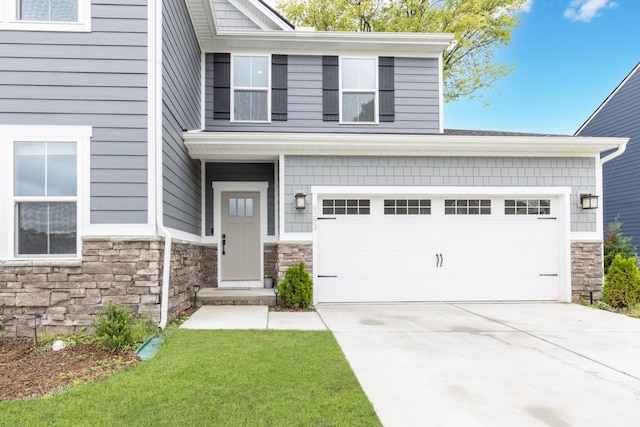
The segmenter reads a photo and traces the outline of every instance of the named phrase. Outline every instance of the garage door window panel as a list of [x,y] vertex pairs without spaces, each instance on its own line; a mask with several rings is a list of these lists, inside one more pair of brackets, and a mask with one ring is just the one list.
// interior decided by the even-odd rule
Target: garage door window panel
[[384,215],[431,215],[431,200],[427,199],[384,199]]
[[325,199],[323,202],[323,215],[370,215],[370,200],[366,199]]
[[550,199],[507,199],[505,202],[505,215],[551,215],[551,203]]
[[491,215],[491,200],[483,199],[445,199],[445,215]]

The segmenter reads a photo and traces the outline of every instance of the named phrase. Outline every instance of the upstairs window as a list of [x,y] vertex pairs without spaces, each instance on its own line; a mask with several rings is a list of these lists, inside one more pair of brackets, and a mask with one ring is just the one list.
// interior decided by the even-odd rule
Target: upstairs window
[[233,104],[232,108],[233,114],[232,120],[237,121],[264,122],[268,122],[270,115],[270,60],[269,56],[257,56],[233,55],[233,63],[232,100]]
[[377,107],[378,89],[378,71],[377,58],[341,58],[341,82],[340,86],[341,94],[341,123],[376,123],[378,115]]
[[19,0],[18,20],[27,21],[44,21],[67,22],[78,22],[78,0]]

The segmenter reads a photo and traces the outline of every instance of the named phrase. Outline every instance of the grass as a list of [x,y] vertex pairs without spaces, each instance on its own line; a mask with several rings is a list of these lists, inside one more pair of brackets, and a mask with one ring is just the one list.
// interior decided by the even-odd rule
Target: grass
[[328,332],[280,331],[177,330],[168,336],[158,354],[148,361],[102,380],[51,396],[39,399],[0,403],[0,425],[21,426],[51,425],[56,426],[84,425],[97,426],[125,425],[134,426],[311,426],[377,426],[381,425],[370,403],[362,390],[332,334]]

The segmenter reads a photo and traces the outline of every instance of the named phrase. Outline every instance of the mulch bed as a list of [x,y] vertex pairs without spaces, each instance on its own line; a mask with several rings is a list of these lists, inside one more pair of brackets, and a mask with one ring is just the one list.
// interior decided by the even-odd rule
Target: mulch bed
[[56,351],[51,350],[51,343],[34,345],[32,340],[16,339],[5,339],[0,341],[0,401],[12,400],[44,396],[49,393],[101,378],[105,376],[136,364],[141,360],[133,351],[119,352],[114,353],[100,349],[91,344],[79,344]]

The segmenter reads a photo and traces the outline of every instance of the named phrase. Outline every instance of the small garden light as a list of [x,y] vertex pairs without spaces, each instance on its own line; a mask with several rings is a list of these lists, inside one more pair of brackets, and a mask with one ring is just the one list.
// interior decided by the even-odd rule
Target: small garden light
[[279,305],[278,300],[279,291],[279,287],[276,283],[276,285],[274,285],[273,290],[276,297],[276,305]]
[[596,292],[597,285],[595,284],[586,284],[585,286],[590,295],[590,305],[593,305],[593,294],[595,290]]
[[26,316],[28,326],[32,327],[34,330],[34,345],[38,344],[37,343],[37,329],[38,327],[41,323],[41,317],[43,317],[39,314],[31,314]]
[[196,307],[197,295],[200,289],[201,289],[201,285],[196,283],[192,286],[194,293],[194,297],[193,306]]

